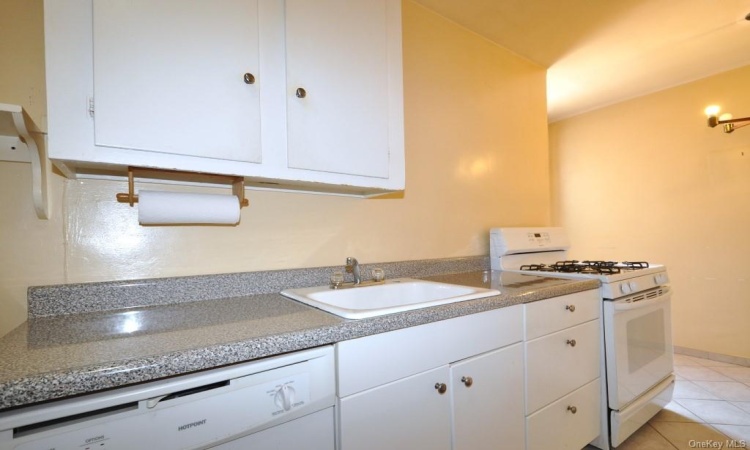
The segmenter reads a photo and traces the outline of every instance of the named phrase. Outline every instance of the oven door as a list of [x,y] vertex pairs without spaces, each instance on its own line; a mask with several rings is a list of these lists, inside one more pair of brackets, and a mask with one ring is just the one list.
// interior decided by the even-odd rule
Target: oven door
[[621,410],[673,373],[673,351],[671,321],[671,293],[666,286],[611,301],[603,301],[604,315],[607,382],[609,407],[614,410]]

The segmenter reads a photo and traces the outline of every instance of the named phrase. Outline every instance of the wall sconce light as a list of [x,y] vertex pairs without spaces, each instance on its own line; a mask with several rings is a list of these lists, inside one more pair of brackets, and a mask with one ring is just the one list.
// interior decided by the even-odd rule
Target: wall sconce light
[[[736,129],[741,128],[750,124],[750,117],[736,118],[737,119],[732,118],[732,115],[727,113],[719,115],[720,110],[719,106],[711,105],[704,110],[707,117],[708,126],[713,128],[719,125],[723,125],[723,129],[725,133],[731,133]],[[736,123],[740,123],[742,122],[747,122],[740,125],[735,125]]]

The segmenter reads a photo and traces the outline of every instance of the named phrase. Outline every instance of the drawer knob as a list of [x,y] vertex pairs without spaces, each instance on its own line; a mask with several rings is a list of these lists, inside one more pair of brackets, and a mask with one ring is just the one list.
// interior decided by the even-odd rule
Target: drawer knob
[[249,73],[245,73],[243,76],[243,79],[246,84],[254,84],[255,82],[255,78],[253,74]]
[[447,385],[443,383],[436,383],[435,385],[435,389],[437,390],[440,395],[445,394],[445,393],[447,390]]
[[566,305],[565,309],[571,312],[575,312],[575,305],[571,305],[573,304],[569,305]]
[[568,406],[567,409],[569,411],[573,414],[575,414],[577,413],[577,409],[576,406]]
[[461,378],[461,382],[464,383],[467,388],[472,386],[473,384],[473,379],[474,378],[465,376]]
[[575,339],[568,339],[566,343],[572,347],[575,347],[576,345],[577,344]]
[[306,95],[306,91],[304,88],[300,87],[301,88],[297,88],[295,92],[296,97],[301,98],[305,98],[307,94]]

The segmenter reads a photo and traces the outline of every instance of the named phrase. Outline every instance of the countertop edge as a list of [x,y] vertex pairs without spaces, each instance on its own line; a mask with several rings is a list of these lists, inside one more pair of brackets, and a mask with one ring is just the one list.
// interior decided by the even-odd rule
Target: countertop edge
[[117,361],[37,374],[0,383],[0,413],[28,406],[125,386],[167,378],[320,346],[395,330],[439,321],[598,288],[599,282],[594,280],[578,281],[568,280],[568,282],[550,287],[531,290],[522,294],[502,294],[490,297],[359,320],[345,320],[333,325],[318,326],[302,330],[280,333],[238,341],[158,354],[146,357],[125,359]]

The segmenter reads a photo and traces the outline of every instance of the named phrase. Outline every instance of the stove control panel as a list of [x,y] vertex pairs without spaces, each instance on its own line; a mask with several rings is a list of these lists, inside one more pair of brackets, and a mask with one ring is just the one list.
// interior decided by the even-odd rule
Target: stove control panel
[[528,232],[527,236],[529,244],[538,247],[542,247],[551,243],[551,239],[548,232]]
[[635,277],[621,281],[603,282],[601,287],[602,297],[605,299],[617,299],[617,298],[651,289],[668,284],[669,279],[666,271],[658,271],[660,272]]
[[562,228],[544,227],[536,228],[494,228],[490,230],[490,249],[491,257],[500,257],[506,255],[531,252],[561,250],[567,250],[570,245],[567,236]]

